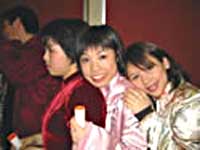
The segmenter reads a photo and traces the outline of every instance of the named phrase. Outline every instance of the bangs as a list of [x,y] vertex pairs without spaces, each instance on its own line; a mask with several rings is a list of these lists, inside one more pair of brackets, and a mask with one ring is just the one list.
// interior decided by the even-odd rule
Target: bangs
[[142,70],[147,70],[152,69],[155,65],[152,61],[148,59],[149,58],[145,56],[145,57],[138,59],[138,61],[134,62],[135,65]]
[[143,70],[147,70],[153,68],[155,64],[149,59],[148,54],[141,49],[135,50],[136,49],[132,50],[131,49],[127,51],[125,55],[126,55],[125,57],[127,58],[125,59],[127,65],[129,61],[131,63],[133,64],[139,68]]

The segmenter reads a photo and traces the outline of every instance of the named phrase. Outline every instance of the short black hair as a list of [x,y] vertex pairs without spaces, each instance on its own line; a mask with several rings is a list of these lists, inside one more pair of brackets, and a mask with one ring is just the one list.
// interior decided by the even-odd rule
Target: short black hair
[[42,29],[40,33],[40,35],[42,39],[43,44],[46,45],[48,40],[51,38],[52,39],[60,45],[63,49],[66,55],[72,59],[72,62],[75,62],[76,58],[77,42],[80,35],[88,29],[89,25],[85,22],[83,20],[74,18],[70,19],[60,18],[61,19],[57,19],[50,22],[45,26]]
[[81,37],[79,41],[79,44],[77,54],[77,58],[78,66],[81,70],[80,63],[80,58],[81,56],[88,47],[97,47],[99,46],[105,48],[109,48],[113,49],[116,56],[117,65],[118,69],[122,76],[123,74],[124,76],[124,65],[122,57],[122,52],[124,48],[124,45],[119,35],[115,29],[110,26],[106,25],[97,25],[95,26],[91,26]]
[[25,30],[30,33],[35,34],[39,32],[39,23],[37,15],[33,10],[33,9],[30,8],[22,5],[18,5],[20,6],[16,6],[12,8],[10,8],[6,10],[0,15],[1,21],[2,22],[6,20],[8,20],[11,25],[17,18],[19,18],[24,26]]

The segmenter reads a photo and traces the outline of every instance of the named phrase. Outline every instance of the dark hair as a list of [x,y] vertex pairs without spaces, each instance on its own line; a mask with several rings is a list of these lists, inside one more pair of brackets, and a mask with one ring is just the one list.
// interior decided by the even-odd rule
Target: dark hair
[[76,60],[76,56],[77,42],[80,35],[88,29],[89,25],[85,22],[80,19],[56,19],[47,24],[41,31],[40,36],[41,34],[43,44],[46,45],[49,38],[51,38],[60,45],[63,49],[66,55],[72,59],[72,63],[73,62]]
[[38,18],[35,12],[30,8],[23,6],[16,6],[13,8],[11,8],[7,10],[1,14],[1,22],[6,21],[4,20],[8,20],[11,25],[18,17],[20,19],[24,27],[27,32],[35,34],[35,33],[39,32],[39,25]]
[[147,55],[151,55],[152,56],[162,63],[163,62],[163,58],[167,58],[170,64],[170,68],[168,70],[167,68],[167,73],[168,81],[171,82],[172,82],[172,90],[176,88],[181,82],[182,80],[189,81],[190,81],[190,79],[186,72],[182,69],[180,65],[163,49],[159,48],[158,46],[153,43],[147,42],[137,42],[132,44],[126,49],[126,50],[123,56],[125,64],[131,63],[137,66],[138,68],[143,69],[143,70],[152,68],[154,65],[147,57]]
[[80,58],[83,53],[87,48],[92,47],[97,47],[99,46],[105,48],[109,48],[113,49],[116,55],[117,66],[119,71],[123,76],[124,74],[125,69],[122,57],[122,52],[124,48],[122,41],[120,38],[119,34],[111,27],[107,25],[101,25],[99,26],[92,26],[81,36],[77,53],[77,58],[78,66],[80,69],[81,71],[80,62]]

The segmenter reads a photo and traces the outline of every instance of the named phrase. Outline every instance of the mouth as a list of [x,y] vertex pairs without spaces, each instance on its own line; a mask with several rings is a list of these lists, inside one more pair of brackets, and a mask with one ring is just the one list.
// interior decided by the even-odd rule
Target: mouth
[[91,77],[92,81],[95,82],[100,82],[106,77],[103,75],[95,75]]
[[156,81],[158,82],[155,82],[149,85],[149,87],[148,85],[146,89],[150,92],[155,92],[158,88],[158,83],[160,82]]

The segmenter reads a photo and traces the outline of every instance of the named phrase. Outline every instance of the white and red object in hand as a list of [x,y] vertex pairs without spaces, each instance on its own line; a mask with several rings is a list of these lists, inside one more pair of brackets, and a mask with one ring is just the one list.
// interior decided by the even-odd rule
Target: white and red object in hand
[[86,123],[85,118],[86,114],[86,110],[85,106],[81,105],[77,105],[76,107],[75,105],[74,114],[75,114],[75,118],[76,122],[80,125],[80,127],[84,128]]
[[7,138],[12,145],[17,149],[15,150],[19,150],[22,145],[22,144],[19,137],[18,137],[16,133],[13,132],[7,136]]

